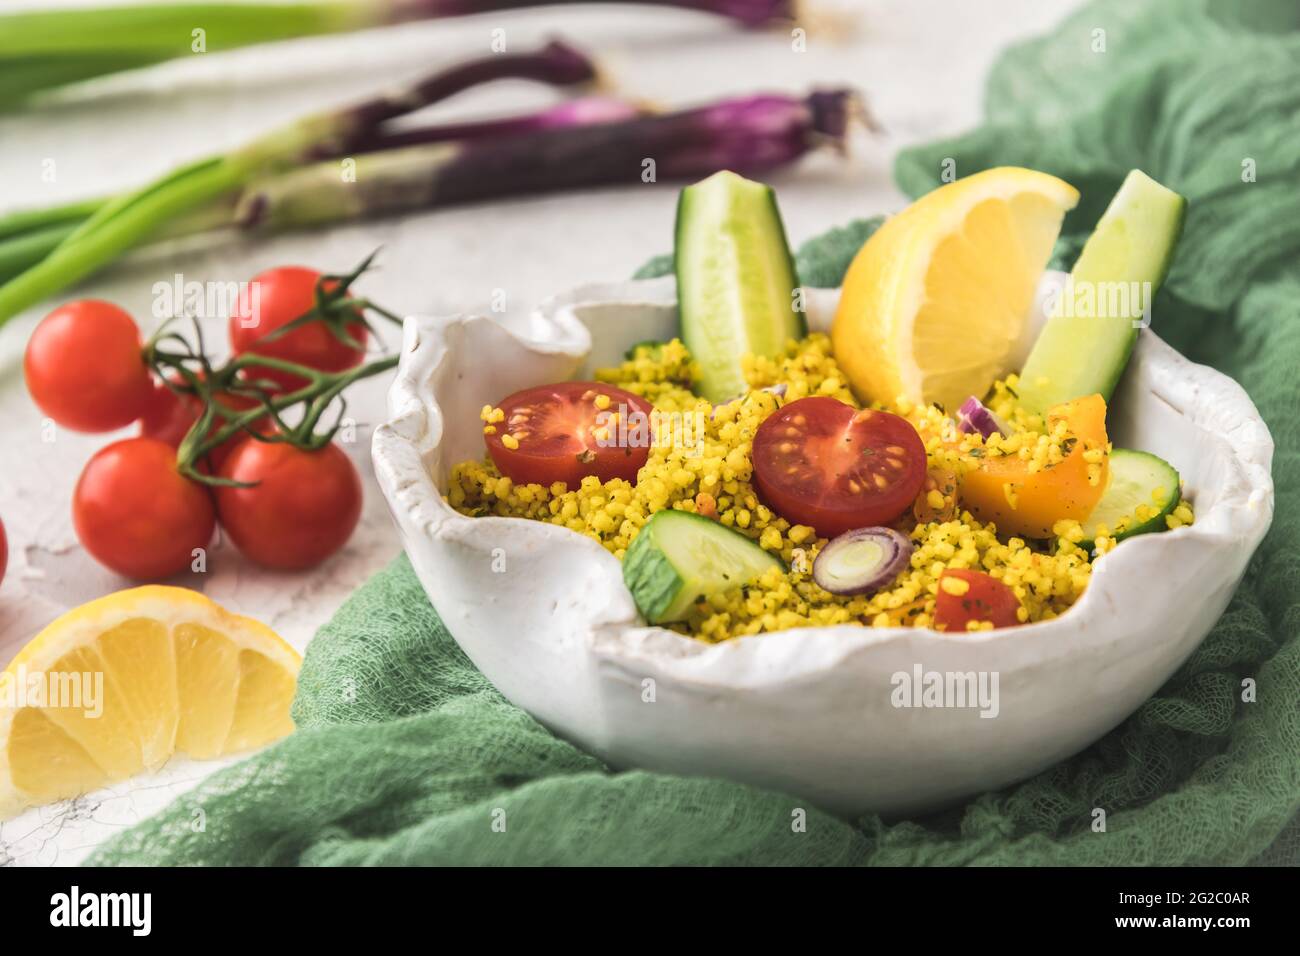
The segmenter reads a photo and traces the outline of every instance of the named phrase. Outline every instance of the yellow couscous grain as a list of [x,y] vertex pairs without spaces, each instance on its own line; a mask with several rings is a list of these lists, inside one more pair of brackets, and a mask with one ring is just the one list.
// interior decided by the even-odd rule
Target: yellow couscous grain
[[970,586],[969,582],[957,577],[943,577],[940,582],[940,589],[950,595],[959,597],[965,594],[969,591]]
[[[904,415],[919,431],[927,454],[928,478],[905,527],[914,547],[908,566],[891,585],[870,595],[835,596],[812,580],[812,563],[827,542],[806,525],[792,524],[761,503],[752,481],[751,444],[759,425],[780,406],[813,395],[827,395],[860,408],[833,356],[828,336],[815,334],[787,345],[778,357],[743,356],[742,365],[750,390],[743,396],[717,407],[690,392],[698,370],[680,340],[636,348],[620,366],[599,370],[594,377],[648,399],[659,413],[659,429],[635,483],[587,477],[574,489],[559,481],[549,486],[510,483],[488,458],[454,465],[446,497],[451,506],[470,516],[499,515],[546,521],[589,536],[620,558],[654,512],[671,508],[705,515],[743,534],[783,560],[787,569],[773,568],[752,584],[702,599],[676,629],[710,643],[767,631],[810,626],[927,626],[932,622],[942,573],[948,568],[982,570],[1008,585],[1021,601],[1021,621],[1051,620],[1069,608],[1086,590],[1095,557],[1080,547],[1085,535],[1078,521],[1057,521],[1049,548],[1038,551],[1020,537],[1001,542],[992,524],[982,523],[960,507],[959,478],[984,456],[1017,455],[1030,463],[1031,471],[1063,461],[1071,441],[1062,422],[1047,434],[1041,417],[1025,412],[1017,402],[1015,375],[995,383],[987,403],[1013,434],[962,434],[944,410],[900,399],[891,405],[871,406]],[[1192,510],[1185,502],[1167,517],[1171,528],[1192,522]],[[1096,557],[1115,547],[1108,531],[1093,542]],[[480,417],[488,425],[505,419],[500,409],[485,405]],[[608,397],[592,393],[589,398],[605,409]],[[948,576],[944,590],[966,583]],[[1100,471],[1102,456],[1088,462]],[[670,431],[675,419],[682,434]]]

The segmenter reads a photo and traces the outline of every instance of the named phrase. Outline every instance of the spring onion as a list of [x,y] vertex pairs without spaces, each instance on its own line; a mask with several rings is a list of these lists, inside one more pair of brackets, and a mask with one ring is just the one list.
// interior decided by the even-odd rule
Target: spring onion
[[[534,130],[626,119],[644,113],[643,108],[616,98],[593,96],[570,100],[535,113],[494,120],[437,125],[391,132],[379,131],[363,145],[363,152],[371,152],[424,143],[476,140]],[[63,241],[86,219],[106,203],[106,199],[95,199],[48,209],[23,211],[0,217],[0,284],[39,262]],[[155,238],[160,240],[219,228],[231,224],[229,216],[218,207],[187,216],[168,225]]]
[[592,62],[582,53],[564,43],[554,42],[532,52],[497,54],[471,60],[422,79],[401,90],[370,99],[346,108],[312,115],[269,134],[232,153],[205,158],[178,169],[142,189],[110,199],[79,224],[42,260],[0,286],[0,322],[83,278],[162,232],[168,225],[228,194],[236,193],[256,178],[284,172],[326,157],[335,157],[363,149],[380,124],[448,97],[477,84],[508,77],[530,79],[565,87],[592,82],[596,74]]
[[735,99],[696,109],[591,125],[536,130],[523,135],[461,143],[434,143],[357,156],[355,182],[342,182],[336,162],[324,162],[250,183],[235,203],[231,224],[245,230],[269,231],[502,197],[592,186],[642,182],[647,157],[655,160],[658,179],[696,179],[727,168],[758,172],[787,164],[817,146],[842,143],[855,99],[849,91],[817,92],[806,98],[764,96]]
[[[0,17],[0,109],[16,107],[41,91],[201,52],[206,53],[305,36],[330,34],[415,21],[554,4],[554,0],[304,0],[297,2],[259,2],[141,3],[95,8],[17,12]],[[643,4],[696,9],[728,17],[748,27],[793,18],[793,0],[633,0]]]
[[[610,184],[643,182],[651,159],[656,180],[697,179],[726,168],[755,173],[781,166],[822,145],[842,146],[851,118],[860,113],[857,96],[847,90],[816,92],[805,98],[771,95],[738,98],[675,113],[642,116],[624,105],[580,106],[581,100],[528,117],[497,121],[518,131],[514,135],[490,136],[481,128],[464,139],[446,141],[446,127],[400,134],[409,145],[355,154],[355,175],[343,180],[337,157],[251,177],[239,188],[227,191],[169,221],[152,238],[161,239],[230,227],[249,232],[264,233],[506,196]],[[12,313],[10,284],[0,288],[0,316]],[[3,272],[10,241],[0,242],[0,277]],[[621,120],[603,120],[621,111],[634,113]],[[383,141],[381,134],[373,134],[365,143]],[[41,267],[66,247],[60,245]]]
[[439,142],[482,140],[540,130],[618,121],[646,113],[646,109],[613,97],[589,96],[566,101],[535,113],[492,120],[459,123],[389,132],[380,130],[357,152],[374,152],[406,146]]
[[694,180],[726,168],[754,174],[788,164],[817,146],[843,143],[856,98],[849,91],[817,92],[806,98],[769,95],[734,99],[695,109],[601,124],[541,130],[500,139],[414,146],[356,157],[356,182],[341,182],[335,161],[306,167],[250,184],[236,203],[235,224],[246,229],[275,229],[525,194],[642,181],[650,169],[657,180]]

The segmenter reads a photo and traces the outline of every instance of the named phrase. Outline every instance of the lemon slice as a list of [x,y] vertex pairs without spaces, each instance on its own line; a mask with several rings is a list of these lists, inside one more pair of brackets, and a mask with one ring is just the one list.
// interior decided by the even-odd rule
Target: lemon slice
[[1027,169],[1002,166],[939,187],[888,220],[862,247],[847,272],[832,329],[833,352],[858,396],[868,401],[890,402],[901,396],[954,409],[970,395],[982,396],[997,378],[1008,373],[1026,333],[1035,288],[1050,256],[1064,216],[1078,202],[1078,190],[1054,176]]
[[84,605],[60,617],[35,637],[0,675],[0,821],[27,807],[71,797],[162,765],[174,752],[204,759],[259,746],[289,733],[294,728],[289,713],[301,657],[264,624],[230,613],[197,592],[175,587],[147,586],[115,593]]

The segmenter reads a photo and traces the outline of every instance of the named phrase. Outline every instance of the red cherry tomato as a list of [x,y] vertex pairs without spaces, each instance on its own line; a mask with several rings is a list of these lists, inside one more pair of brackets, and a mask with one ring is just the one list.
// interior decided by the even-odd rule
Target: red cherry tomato
[[7,555],[8,551],[7,540],[3,521],[0,521],[0,583],[2,583],[7,567]]
[[[547,485],[560,481],[574,489],[585,476],[594,475],[604,482],[617,477],[635,483],[639,469],[646,463],[652,442],[651,419],[652,406],[645,399],[611,385],[592,382],[566,382],[527,389],[510,395],[499,404],[505,419],[491,424],[495,433],[485,433],[486,449],[502,474],[521,484],[532,483]],[[601,394],[610,400],[604,409],[595,403]],[[517,444],[513,448],[507,443],[508,438]]]
[[164,578],[191,566],[194,549],[207,547],[215,526],[214,503],[205,487],[182,476],[177,470],[175,449],[166,443],[137,436],[110,444],[95,454],[84,468],[73,496],[74,527],[82,544],[100,563],[125,576],[141,579]]
[[57,308],[39,323],[26,346],[24,369],[28,390],[39,409],[60,425],[80,432],[105,432],[124,427],[139,418],[152,387],[149,371],[143,358],[138,327],[129,314],[111,303],[95,300],[78,300]]
[[818,396],[793,401],[768,417],[758,428],[752,448],[755,487],[765,502],[788,521],[813,526],[821,537],[833,537],[853,529],[888,524],[910,507],[925,479],[927,462],[925,449],[915,428],[902,417],[885,412],[856,409],[834,398]]
[[151,391],[140,418],[141,436],[161,441],[174,447],[178,446],[198,418],[198,400],[192,395],[175,393],[163,382],[156,380],[152,383]]
[[[195,395],[177,393],[156,379],[140,420],[142,436],[162,441],[177,448],[198,418],[202,407],[199,400]],[[236,412],[245,411],[255,406],[258,402],[250,397],[223,391],[215,397],[218,403]],[[224,442],[209,454],[212,466],[218,468],[232,450],[248,436],[244,431]],[[271,425],[270,417],[264,416],[254,421],[253,428],[258,431],[267,431]],[[224,422],[215,423],[209,433],[224,426]]]
[[257,563],[276,569],[303,569],[327,559],[346,543],[360,518],[362,503],[362,485],[356,469],[346,454],[334,443],[312,452],[284,443],[270,443],[249,439],[241,443],[224,462],[219,473],[221,477],[255,485],[247,488],[218,486],[215,493],[220,522],[241,552]]
[[[368,330],[360,320],[345,325],[346,334],[359,348],[340,340],[324,321],[312,321],[270,341],[260,341],[266,336],[306,314],[316,306],[315,288],[322,275],[314,270],[302,267],[282,267],[261,272],[241,291],[229,320],[229,337],[235,354],[253,353],[273,357],[329,372],[339,372],[363,362]],[[293,391],[307,384],[302,377],[274,369],[256,368],[251,370],[252,377],[276,382],[286,391]]]
[[[1021,623],[1018,614],[1021,604],[1012,589],[999,580],[983,572],[961,569],[947,569],[942,573],[936,598],[935,628],[942,631],[961,632],[967,631],[967,623],[971,621],[983,622],[992,621],[995,628],[1014,626]],[[968,587],[962,594],[955,594],[945,588],[945,580],[962,582]],[[959,585],[948,585],[953,591],[961,589]]]

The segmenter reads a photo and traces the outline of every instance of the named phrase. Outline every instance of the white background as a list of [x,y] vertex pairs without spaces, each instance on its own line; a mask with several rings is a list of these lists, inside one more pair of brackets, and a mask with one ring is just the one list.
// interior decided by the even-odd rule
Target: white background
[[[788,31],[745,32],[709,15],[614,5],[496,14],[186,58],[19,114],[0,116],[0,212],[104,194],[140,184],[183,161],[232,148],[303,113],[337,105],[488,51],[494,29],[503,28],[509,50],[522,50],[556,34],[599,56],[610,92],[675,107],[756,91],[804,92],[815,86],[851,86],[864,92],[885,133],[856,139],[847,159],[827,153],[771,177],[793,243],[852,218],[896,210],[904,201],[890,179],[890,158],[903,145],[960,132],[978,122],[985,73],[1005,44],[1052,28],[1073,4],[1067,0],[947,0],[808,0],[806,52],[794,51]],[[134,256],[65,296],[107,298],[135,314],[146,334],[152,330],[153,285],[181,273],[186,281],[240,281],[275,265],[299,264],[341,272],[381,245],[380,268],[362,279],[358,289],[399,314],[485,311],[499,289],[513,313],[577,283],[627,277],[650,256],[670,250],[677,184],[637,185],[464,207],[250,242],[238,240],[165,247]],[[9,568],[0,590],[0,666],[60,612],[131,584],[97,565],[79,546],[70,526],[70,494],[86,458],[113,438],[58,432],[48,443],[22,382],[21,355],[28,334],[51,304],[44,304],[0,329],[0,514],[9,538]],[[321,567],[299,574],[270,573],[248,563],[228,544],[213,543],[207,573],[173,581],[202,590],[231,609],[264,620],[301,650],[349,593],[397,554],[400,547],[370,472],[369,430],[383,418],[385,378],[355,388],[349,410],[361,425],[349,450],[365,478],[367,499],[361,525],[345,549]],[[0,825],[0,864],[76,863],[98,842],[157,808],[220,764],[174,763],[162,772],[68,804],[34,810]],[[528,112],[556,100],[556,93],[522,82],[508,82],[464,94],[426,113],[430,120]],[[1,10],[83,4],[46,3],[0,3]],[[213,320],[208,341],[224,338],[224,322]],[[51,159],[55,181],[44,180]]]

